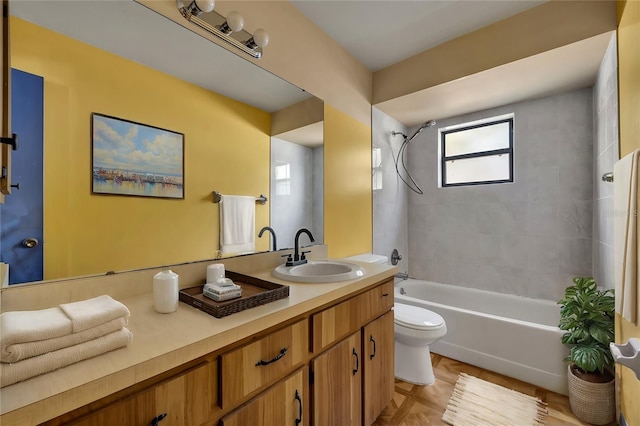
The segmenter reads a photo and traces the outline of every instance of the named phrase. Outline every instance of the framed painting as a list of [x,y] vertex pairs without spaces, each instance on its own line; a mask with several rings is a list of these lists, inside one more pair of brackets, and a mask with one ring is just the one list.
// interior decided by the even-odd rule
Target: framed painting
[[91,113],[92,125],[92,193],[97,194],[125,195],[134,196],[184,199],[184,134],[97,113]]

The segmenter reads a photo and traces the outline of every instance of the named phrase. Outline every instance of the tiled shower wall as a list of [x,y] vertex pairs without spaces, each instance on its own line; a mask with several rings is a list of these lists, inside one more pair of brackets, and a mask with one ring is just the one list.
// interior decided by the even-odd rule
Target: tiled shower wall
[[596,83],[594,87],[594,167],[595,171],[594,178],[593,264],[593,276],[602,287],[609,288],[614,288],[614,279],[613,190],[613,183],[603,182],[601,178],[604,173],[612,172],[614,164],[619,158],[618,123],[617,69],[616,39],[613,35],[601,65]]
[[[573,276],[592,275],[593,144],[592,88],[588,88],[514,104],[438,121],[437,125],[421,133],[410,145],[409,168],[426,194],[408,193],[408,207],[409,275],[415,278],[536,298],[559,300]],[[514,183],[460,187],[438,188],[438,128],[514,112]],[[391,218],[385,216],[385,227]]]
[[396,247],[403,258],[398,265],[401,272],[408,272],[408,235],[407,208],[407,189],[397,175],[395,171],[394,158],[397,154],[402,142],[402,136],[391,136],[392,131],[407,133],[407,129],[397,121],[373,107],[372,112],[372,144],[374,149],[379,148],[381,156],[381,166],[378,171],[382,176],[382,188],[373,191],[373,252],[390,258],[392,250]]
[[[270,219],[271,226],[276,233],[278,244],[278,249],[293,248],[295,234],[299,228],[306,228],[310,230],[318,244],[323,243],[322,186],[323,177],[322,160],[323,148],[311,148],[281,140],[276,138],[271,138],[271,176],[275,176],[274,168],[277,162],[290,164],[290,194],[278,194],[274,179],[271,180]],[[300,244],[305,246],[310,244],[305,235]],[[266,233],[261,238],[270,238],[270,234]]]

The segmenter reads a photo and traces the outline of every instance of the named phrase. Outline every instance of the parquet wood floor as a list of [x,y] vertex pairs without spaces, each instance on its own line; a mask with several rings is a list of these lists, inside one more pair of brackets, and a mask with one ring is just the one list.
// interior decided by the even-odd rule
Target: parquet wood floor
[[[487,381],[530,395],[535,396],[547,403],[549,414],[546,420],[548,426],[588,426],[588,424],[580,421],[571,412],[568,397],[535,386],[530,384],[467,364],[432,353],[432,362],[437,382],[431,386],[422,386],[410,384],[396,379],[395,388],[395,395],[393,399],[376,421],[373,426],[408,426],[447,425],[441,419],[458,377],[459,373],[463,372]],[[616,425],[615,421],[610,426]]]

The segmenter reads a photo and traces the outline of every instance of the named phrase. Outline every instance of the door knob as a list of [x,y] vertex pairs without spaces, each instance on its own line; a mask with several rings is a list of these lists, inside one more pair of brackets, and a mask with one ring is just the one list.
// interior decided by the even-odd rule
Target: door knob
[[35,238],[25,238],[22,243],[24,247],[28,248],[32,248],[36,247],[39,243],[39,241]]

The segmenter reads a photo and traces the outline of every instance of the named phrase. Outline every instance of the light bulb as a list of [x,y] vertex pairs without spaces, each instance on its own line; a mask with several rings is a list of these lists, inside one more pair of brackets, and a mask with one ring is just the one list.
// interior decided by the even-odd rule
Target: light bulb
[[211,12],[214,8],[215,3],[214,0],[195,0],[196,5],[201,11],[206,13]]
[[253,37],[253,39],[255,44],[260,47],[264,47],[268,45],[269,41],[269,36],[267,32],[263,29],[258,29],[254,32]]
[[226,18],[226,22],[228,26],[232,31],[237,32],[242,30],[244,26],[244,19],[240,13],[236,11],[231,11]]

